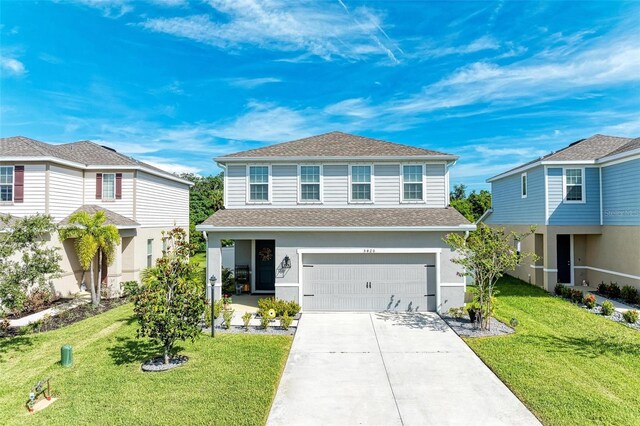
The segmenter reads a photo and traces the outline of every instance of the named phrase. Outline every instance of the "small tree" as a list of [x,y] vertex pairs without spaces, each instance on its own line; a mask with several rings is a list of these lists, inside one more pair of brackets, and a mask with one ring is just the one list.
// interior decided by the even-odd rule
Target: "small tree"
[[205,307],[205,286],[197,266],[189,262],[189,254],[192,249],[185,231],[181,228],[176,228],[162,236],[167,248],[162,257],[157,260],[155,266],[145,270],[142,275],[142,286],[134,296],[134,310],[140,326],[137,332],[138,337],[147,337],[161,345],[163,349],[164,364],[168,364],[174,353],[175,344],[178,340],[195,339],[201,334],[200,323]]
[[[83,211],[72,214],[69,218],[69,225],[58,232],[62,241],[70,238],[75,239],[75,250],[80,264],[83,270],[83,278],[86,271],[90,271],[90,288],[92,303],[97,307],[100,303],[100,280],[103,268],[112,264],[117,246],[121,240],[118,229],[113,225],[104,223],[108,220],[104,211],[99,211],[92,215]],[[95,279],[96,271],[98,275],[97,283]],[[106,265],[103,264],[103,259],[106,259]]]
[[467,239],[462,234],[447,234],[443,240],[452,247],[460,256],[451,261],[464,267],[464,272],[458,275],[472,277],[478,291],[475,296],[481,312],[480,318],[476,317],[481,329],[488,329],[493,310],[492,301],[495,291],[495,286],[498,279],[504,275],[506,271],[512,270],[527,258],[531,258],[535,261],[538,257],[533,253],[518,253],[516,244],[536,231],[534,226],[526,233],[505,232],[504,228],[491,228],[484,224],[479,224],[477,230],[470,233]]
[[22,311],[29,293],[37,288],[50,292],[48,285],[51,280],[60,276],[62,270],[59,264],[62,257],[58,252],[59,248],[48,246],[47,241],[47,236],[55,232],[57,228],[50,216],[37,214],[36,215],[22,218],[14,218],[8,215],[0,215],[0,305],[7,309],[16,312]]

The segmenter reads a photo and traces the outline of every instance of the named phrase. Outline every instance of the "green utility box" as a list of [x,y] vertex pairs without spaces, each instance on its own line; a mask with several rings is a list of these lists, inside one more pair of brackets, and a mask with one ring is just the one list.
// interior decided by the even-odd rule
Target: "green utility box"
[[72,346],[67,344],[61,347],[61,365],[64,367],[71,367],[73,361]]

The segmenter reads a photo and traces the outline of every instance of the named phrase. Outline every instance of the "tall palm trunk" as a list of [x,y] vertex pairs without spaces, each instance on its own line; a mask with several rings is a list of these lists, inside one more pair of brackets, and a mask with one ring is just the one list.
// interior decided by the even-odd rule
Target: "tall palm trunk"
[[96,307],[98,304],[98,302],[96,298],[96,294],[94,282],[95,278],[94,261],[93,259],[90,264],[90,286],[91,298],[92,302]]
[[98,276],[96,286],[96,306],[100,304],[101,299],[102,277],[102,268],[104,267],[103,262],[102,250],[98,250],[97,259],[98,268],[98,272],[97,274]]

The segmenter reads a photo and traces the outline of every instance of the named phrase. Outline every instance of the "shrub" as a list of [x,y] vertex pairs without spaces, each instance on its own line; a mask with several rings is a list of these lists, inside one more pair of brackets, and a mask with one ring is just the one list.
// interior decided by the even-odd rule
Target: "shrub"
[[38,287],[33,289],[28,295],[23,308],[23,312],[35,312],[40,310],[50,303],[52,299],[52,295],[51,291],[42,287]]
[[626,322],[632,324],[638,321],[639,314],[637,310],[635,310],[631,309],[623,313],[623,317]]
[[8,330],[10,326],[10,323],[8,319],[2,314],[0,314],[0,335],[5,334]]
[[510,325],[512,328],[516,328],[519,324],[519,322],[516,317],[512,317],[510,321]]
[[243,324],[245,329],[248,330],[250,321],[252,317],[252,314],[249,312],[245,312],[242,316]]
[[585,294],[583,301],[583,303],[588,307],[586,308],[592,309],[595,307],[596,303],[596,296],[590,293],[586,295]]
[[223,322],[225,329],[229,329],[231,325],[231,322],[233,318],[235,311],[233,310],[227,310],[223,311]]
[[268,327],[270,323],[271,319],[268,315],[261,315],[260,320],[261,327],[266,330]]
[[572,289],[566,286],[563,286],[561,291],[561,295],[562,297],[567,299],[571,299],[572,293]]
[[583,295],[582,291],[575,289],[571,289],[571,301],[575,303],[581,303],[583,300]]
[[451,317],[456,318],[458,319],[463,317],[464,313],[464,308],[462,307],[451,307],[448,312]]
[[565,288],[565,286],[559,283],[557,283],[554,288],[554,293],[559,296],[562,296]]
[[271,308],[276,312],[276,316],[279,317],[283,316],[286,312],[289,316],[293,317],[301,310],[300,306],[294,301],[288,301],[280,299],[272,298],[258,299],[258,306],[261,316],[263,312],[268,312]]
[[602,282],[598,285],[597,290],[597,292],[600,294],[605,296],[608,295],[608,285],[603,282]]
[[621,293],[620,287],[619,287],[617,283],[615,283],[611,282],[607,287],[607,295],[612,298],[619,298]]
[[625,285],[621,290],[621,297],[624,301],[628,303],[633,304],[638,302],[638,290],[635,288],[628,285]]
[[293,317],[289,316],[286,312],[282,317],[280,317],[280,326],[286,330],[288,330],[293,320]]
[[[206,326],[210,328],[212,320],[211,315],[210,301],[206,301],[206,305],[204,314],[205,322]],[[222,311],[223,307],[223,300],[217,300],[214,305],[214,312],[213,314],[215,319],[219,318],[220,316],[220,312]]]
[[125,298],[130,299],[136,294],[140,287],[138,282],[133,280],[131,281],[127,281],[120,284],[120,286],[122,290],[122,294]]
[[231,269],[227,268],[222,268],[221,272],[222,282],[222,292],[224,293],[231,294],[235,293],[235,278]]
[[614,307],[612,302],[607,300],[608,301],[604,301],[601,306],[602,310],[602,314],[605,316],[609,316],[613,314],[614,310]]

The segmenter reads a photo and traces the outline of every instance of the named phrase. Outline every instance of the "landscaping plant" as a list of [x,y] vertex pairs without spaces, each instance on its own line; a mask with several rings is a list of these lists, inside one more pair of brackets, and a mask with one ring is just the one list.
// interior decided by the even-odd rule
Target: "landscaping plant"
[[571,294],[570,292],[571,297],[570,298],[572,302],[576,303],[580,303],[582,302],[584,297],[582,291],[575,289],[571,289]]
[[249,312],[245,312],[241,317],[243,321],[243,325],[246,330],[248,330],[250,321],[252,317],[252,314]]
[[47,302],[51,295],[48,286],[51,280],[60,276],[62,270],[59,264],[62,257],[58,252],[58,248],[48,246],[45,236],[56,232],[57,228],[51,216],[39,214],[22,218],[14,218],[8,215],[0,215],[0,273],[0,298],[3,308],[10,312],[19,313],[25,311],[25,306],[30,296],[32,302],[46,295]]
[[602,310],[602,314],[605,316],[609,316],[613,314],[614,310],[614,306],[612,302],[607,300],[603,302],[601,306]]
[[621,290],[621,298],[626,302],[630,304],[633,304],[638,303],[638,290],[635,288],[628,285],[625,285]]
[[626,322],[632,324],[638,321],[639,314],[637,310],[629,309],[631,310],[628,310],[623,313],[623,317]]
[[266,330],[268,327],[270,323],[271,319],[268,315],[263,315],[265,314],[261,315],[260,320],[261,327]]
[[560,283],[557,283],[554,288],[554,291],[555,295],[562,296],[565,286]]
[[619,298],[621,294],[621,292],[620,288],[617,283],[611,282],[607,287],[607,293],[608,297],[613,298]]
[[290,317],[286,312],[284,315],[280,317],[280,324],[283,329],[288,330],[293,320],[293,317]]
[[510,325],[512,328],[516,328],[519,324],[519,322],[516,317],[512,317],[510,321]]
[[598,283],[597,292],[600,294],[604,296],[607,296],[608,294],[608,285],[603,282],[602,281],[599,285]]
[[538,257],[533,253],[516,252],[515,244],[535,232],[535,227],[531,228],[530,232],[526,233],[505,232],[504,228],[491,228],[481,222],[476,231],[471,232],[467,237],[459,233],[452,233],[445,236],[444,241],[448,244],[458,253],[459,257],[452,259],[453,262],[462,266],[464,271],[460,276],[470,276],[478,290],[476,297],[482,315],[478,323],[481,329],[489,329],[490,320],[493,310],[492,304],[497,280],[508,271],[513,269],[529,257],[534,262]]
[[272,309],[276,312],[276,316],[280,317],[286,313],[290,316],[293,317],[300,311],[301,307],[294,301],[289,301],[280,299],[272,298],[264,298],[258,300],[258,309],[260,313],[267,312]]
[[116,248],[121,240],[118,229],[113,224],[105,224],[107,217],[104,211],[99,211],[92,215],[87,212],[82,211],[71,214],[68,226],[59,230],[60,240],[75,239],[75,250],[84,275],[88,270],[90,278],[90,288],[92,303],[96,306],[100,304],[100,280],[95,281],[94,276],[102,277],[102,270],[113,262]]
[[233,318],[235,311],[233,310],[224,310],[223,313],[223,322],[225,329],[229,329],[231,326],[231,322]]
[[595,307],[596,303],[596,296],[590,293],[586,295],[585,295],[583,300],[584,306],[585,304],[587,308],[592,309]]
[[187,239],[187,233],[181,228],[176,228],[163,235],[163,240],[167,247],[161,258],[157,259],[155,266],[143,271],[141,288],[134,297],[134,310],[140,326],[137,333],[138,337],[147,337],[162,346],[164,363],[169,363],[177,340],[194,340],[201,335],[200,324],[205,308],[205,288],[198,266],[189,262],[191,246]]

